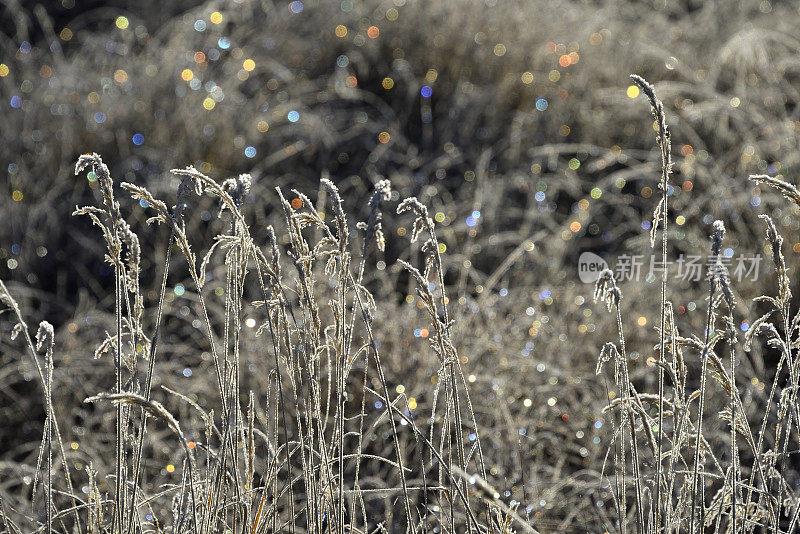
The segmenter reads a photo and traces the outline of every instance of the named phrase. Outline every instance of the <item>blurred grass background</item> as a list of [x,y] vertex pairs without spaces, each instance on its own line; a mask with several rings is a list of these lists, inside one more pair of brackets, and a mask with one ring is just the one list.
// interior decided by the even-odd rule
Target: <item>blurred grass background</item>
[[[589,250],[611,259],[620,254],[649,254],[648,233],[659,166],[651,115],[627,76],[635,72],[656,83],[673,135],[671,254],[706,254],[711,221],[722,218],[735,253],[764,254],[763,229],[756,215],[768,212],[787,238],[787,261],[796,267],[800,253],[799,217],[777,196],[745,180],[750,172],[782,175],[797,184],[800,68],[799,8],[794,2],[744,1],[422,1],[410,0],[144,2],[56,2],[37,5],[4,0],[0,28],[0,102],[3,112],[0,146],[0,275],[20,297],[33,322],[45,318],[56,324],[62,360],[56,370],[61,404],[80,408],[62,412],[79,466],[103,447],[88,431],[94,417],[79,402],[113,381],[110,366],[92,360],[90,343],[110,327],[112,275],[88,222],[69,215],[99,193],[97,183],[71,173],[79,153],[102,153],[115,179],[145,185],[162,198],[174,199],[177,182],[168,169],[191,165],[219,180],[247,171],[255,180],[244,210],[260,238],[277,213],[276,185],[314,193],[324,172],[338,184],[354,222],[364,218],[372,185],[384,176],[392,181],[395,200],[414,194],[431,207],[446,246],[447,282],[454,287],[458,337],[493,454],[492,481],[546,525],[583,529],[585,525],[608,525],[613,515],[599,477],[607,442],[600,411],[609,393],[593,372],[599,347],[614,334],[614,323],[591,303],[591,287],[577,278],[577,257]],[[422,357],[422,324],[410,286],[394,260],[417,257],[401,221],[386,210],[387,250],[369,284],[383,304],[378,317],[392,380],[422,402],[437,364]],[[13,325],[2,319],[0,417],[9,423],[0,434],[0,469],[24,473],[35,462],[43,410],[29,366],[7,335]],[[160,380],[203,397],[204,384],[186,334],[193,304],[175,293]],[[652,386],[654,377],[644,364],[656,337],[657,283],[623,284],[635,379]],[[167,237],[163,229],[144,227],[145,213],[131,202],[126,205],[146,250],[142,277],[153,302]],[[702,331],[702,283],[671,284],[673,301],[686,328]],[[202,200],[187,223],[200,251],[210,245],[210,227],[219,228],[212,199]],[[765,261],[761,278],[736,286],[744,304],[737,321],[755,317],[747,302],[772,288]],[[14,506],[24,508],[19,479],[4,476],[0,488]],[[756,353],[752,366],[768,366],[770,356]],[[173,287],[185,274],[173,266]],[[751,395],[758,396],[764,384],[755,381]]]

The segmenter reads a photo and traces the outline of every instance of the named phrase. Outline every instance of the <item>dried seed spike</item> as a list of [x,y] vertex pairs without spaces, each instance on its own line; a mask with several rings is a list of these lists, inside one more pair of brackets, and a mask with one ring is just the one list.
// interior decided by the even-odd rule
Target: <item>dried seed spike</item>
[[730,285],[730,280],[727,268],[723,265],[721,255],[721,248],[725,233],[724,223],[720,220],[716,220],[713,224],[713,228],[711,237],[712,241],[712,256],[714,263],[710,268],[710,275],[717,287],[721,290],[722,294],[720,298],[725,301],[728,308],[732,310],[735,304],[735,300]]
[[661,101],[656,97],[653,85],[648,82],[642,77],[635,74],[631,74],[630,77],[640,88],[647,97],[654,111],[654,113],[662,109]]
[[749,179],[757,183],[765,183],[779,190],[783,196],[800,206],[800,191],[793,185],[776,177],[765,175],[750,175]]
[[337,217],[344,220],[344,212],[342,206],[342,200],[338,189],[334,183],[327,177],[322,177],[320,182],[324,187],[327,192],[331,197],[333,199]]
[[192,197],[191,179],[187,176],[183,176],[179,184],[176,196],[176,204],[174,210],[174,217],[180,217],[184,211],[190,207],[190,201]]
[[44,349],[51,349],[54,343],[54,328],[52,324],[47,321],[42,321],[39,326],[36,336],[36,348],[40,351]]
[[211,179],[199,171],[193,166],[190,165],[183,169],[172,169],[171,172],[175,175],[191,179],[195,188],[195,193],[199,196],[203,194],[204,190],[204,181],[211,181]]
[[385,250],[385,237],[382,228],[382,213],[380,209],[380,202],[387,201],[391,198],[391,185],[389,180],[384,179],[375,184],[373,194],[369,201],[370,213],[367,223],[359,223],[359,228],[365,231],[366,234],[365,239],[368,244],[374,237],[377,246],[380,251]]
[[14,309],[17,305],[9,293],[5,285],[0,280],[0,302],[1,302],[10,308]]
[[126,221],[120,219],[120,233],[123,240],[127,246],[127,259],[129,267],[132,273],[138,273],[141,256],[141,246],[137,235]]
[[600,274],[596,283],[593,298],[595,303],[599,300],[604,302],[609,312],[613,306],[617,306],[622,297],[621,292],[616,284],[613,273],[610,269],[606,268]]
[[172,169],[170,172],[181,178],[176,197],[176,205],[174,211],[174,218],[179,219],[182,214],[190,205],[190,201],[192,197],[192,184],[194,187],[194,193],[198,196],[203,195],[205,182],[214,182],[210,178],[201,173],[192,166],[189,166],[184,169]]
[[767,215],[763,214],[758,217],[765,221],[767,227],[766,231],[768,239],[772,247],[773,257],[773,261],[776,267],[785,267],[785,261],[784,261],[781,249],[783,241],[783,238],[777,230],[772,219]]
[[277,280],[279,280],[281,275],[280,266],[280,253],[274,229],[272,225],[268,225],[266,229],[268,240],[270,244],[272,255],[272,266],[273,272]]
[[596,376],[601,374],[603,365],[612,359],[617,360],[619,357],[619,352],[615,344],[611,342],[607,342],[602,348],[598,358],[596,369]]
[[[237,178],[232,177],[227,179],[221,185],[222,190],[228,193],[231,197],[236,205],[240,206],[243,199],[250,191],[252,179],[250,174],[240,174]],[[220,213],[225,209],[224,201],[221,206]]]
[[764,220],[767,226],[766,232],[768,241],[770,242],[772,254],[773,262],[777,271],[779,287],[779,299],[783,302],[788,302],[791,297],[791,290],[785,260],[782,251],[783,238],[779,233],[772,220],[768,215],[763,214],[758,217]]
[[[337,235],[340,242],[339,246],[341,250],[346,250],[348,242],[347,223],[345,212],[344,212],[342,199],[339,191],[335,184],[325,175],[320,181],[327,193],[333,200],[335,215],[337,223]],[[312,206],[309,202],[308,207]]]
[[76,163],[75,170],[75,175],[77,175],[88,167],[91,166],[96,175],[97,175],[103,197],[103,201],[108,211],[110,216],[119,221],[121,217],[119,210],[119,204],[115,201],[113,193],[113,181],[108,168],[98,153],[89,153],[81,155]]
[[650,231],[650,245],[652,249],[655,245],[656,239],[659,226],[664,214],[664,198],[662,197],[659,201],[655,210],[653,214],[653,219]]
[[374,207],[378,205],[380,201],[387,201],[391,199],[391,183],[389,179],[384,179],[377,182],[374,187],[374,193],[370,201],[370,207]]
[[653,85],[640,76],[631,73],[630,78],[641,90],[649,100],[652,112],[658,126],[657,140],[661,148],[662,164],[662,175],[659,188],[667,192],[669,175],[672,167],[671,156],[671,137],[667,123],[662,102],[657,98]]
[[240,174],[236,180],[237,190],[239,200],[240,202],[242,198],[250,193],[252,182],[252,177],[249,173]]
[[87,153],[79,156],[75,166],[74,173],[76,175],[80,174],[85,168],[93,164],[95,160],[101,158],[95,153]]
[[21,322],[17,322],[14,326],[12,330],[10,338],[12,341],[16,340],[16,339],[23,330],[23,325]]
[[428,217],[428,212],[427,207],[422,203],[415,197],[408,197],[399,204],[397,208],[397,213],[401,214],[407,211],[412,211],[419,216]]
[[712,255],[716,257],[720,254],[722,242],[725,234],[725,230],[724,223],[720,220],[715,220],[713,224],[712,235]]
[[164,202],[154,197],[152,193],[145,188],[124,181],[121,185],[122,188],[129,192],[132,198],[138,200],[144,200],[148,206],[152,208],[158,213],[158,217],[148,219],[147,223],[158,222],[168,223],[171,219],[168,208]]

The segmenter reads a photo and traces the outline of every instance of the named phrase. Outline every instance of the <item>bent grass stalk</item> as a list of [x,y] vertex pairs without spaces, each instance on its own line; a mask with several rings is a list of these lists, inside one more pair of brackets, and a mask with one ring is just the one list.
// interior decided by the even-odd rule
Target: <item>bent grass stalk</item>
[[[662,259],[660,315],[659,359],[664,360],[666,351],[666,343],[665,338],[667,277],[668,213],[668,189],[669,175],[671,171],[671,141],[662,102],[657,98],[653,86],[640,76],[631,75],[631,79],[639,86],[650,102],[652,112],[658,126],[657,140],[660,148],[661,160],[661,178],[659,184],[662,194],[661,201],[654,214],[651,236],[651,248],[655,243],[655,231],[661,223]],[[661,506],[663,429],[664,417],[664,369],[659,365],[658,388],[658,430],[655,479],[653,489],[654,496],[653,515],[654,522],[652,526],[653,532],[661,529],[663,524]]]

